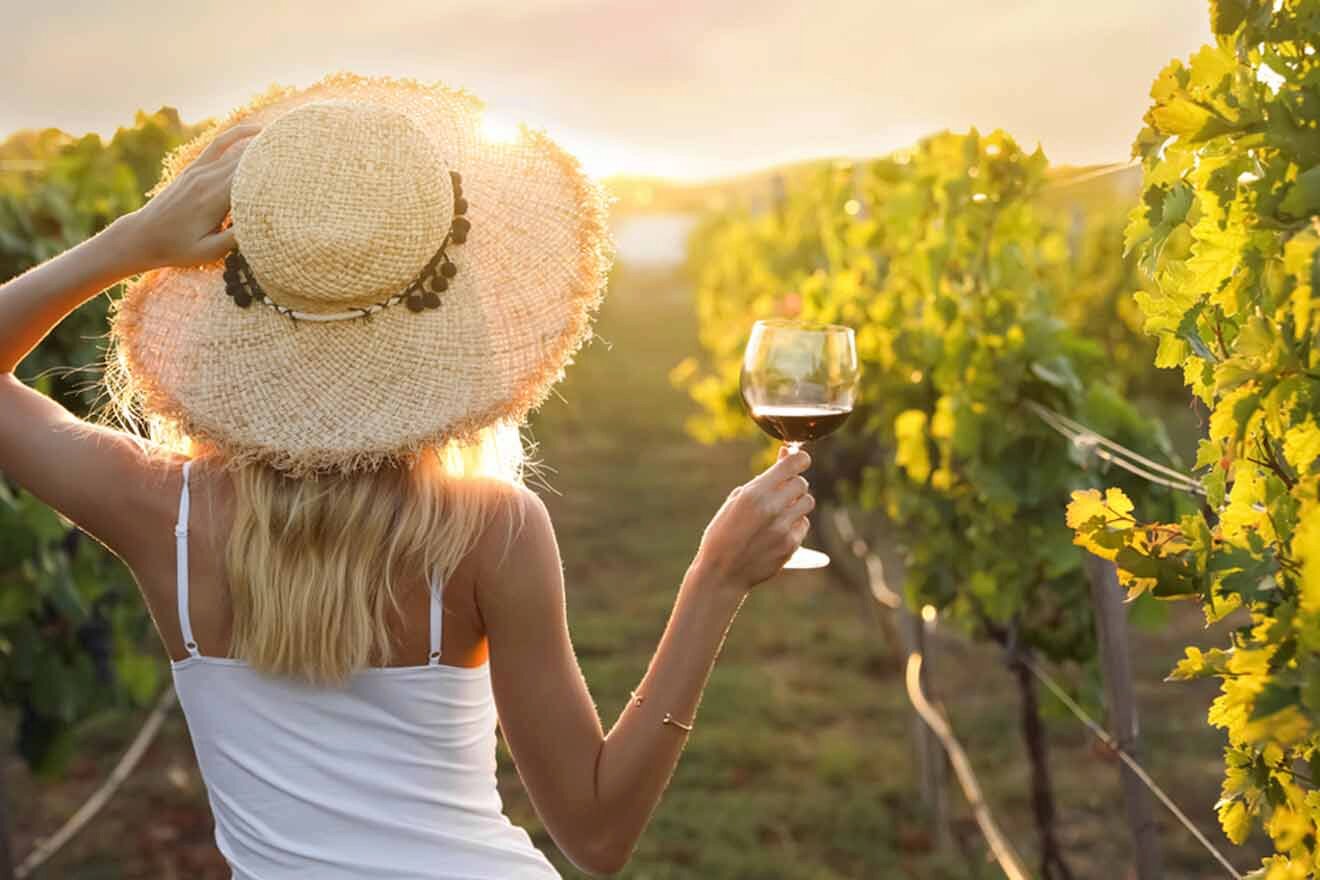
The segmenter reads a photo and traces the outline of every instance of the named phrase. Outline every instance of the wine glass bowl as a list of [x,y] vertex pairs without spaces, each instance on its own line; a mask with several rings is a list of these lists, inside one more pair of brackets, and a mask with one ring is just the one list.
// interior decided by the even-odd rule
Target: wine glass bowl
[[[854,330],[842,325],[773,318],[755,322],[745,350],[740,377],[740,393],[753,421],[771,436],[784,442],[791,452],[840,428],[852,411],[859,375]],[[789,560],[785,568],[814,568],[828,565],[828,555],[801,547]]]

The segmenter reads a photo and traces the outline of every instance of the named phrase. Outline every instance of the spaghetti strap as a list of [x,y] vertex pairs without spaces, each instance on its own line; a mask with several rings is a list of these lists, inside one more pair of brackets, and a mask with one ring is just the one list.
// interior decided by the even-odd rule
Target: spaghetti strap
[[428,665],[433,666],[439,665],[442,648],[442,604],[443,580],[433,573],[430,582],[430,621],[429,625],[430,639],[430,648]]
[[176,570],[177,592],[177,612],[181,631],[186,647],[191,657],[201,657],[192,630],[189,609],[188,566],[188,533],[190,499],[189,486],[189,474],[192,460],[188,460],[183,465],[178,519],[175,526],[177,571]]

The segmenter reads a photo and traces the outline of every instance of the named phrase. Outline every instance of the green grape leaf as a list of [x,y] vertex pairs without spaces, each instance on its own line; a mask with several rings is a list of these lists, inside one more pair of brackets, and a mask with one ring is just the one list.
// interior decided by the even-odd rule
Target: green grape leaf
[[1219,36],[1228,36],[1238,29],[1244,21],[1250,0],[1211,0],[1210,4],[1211,12],[1211,24],[1212,32]]
[[1288,216],[1299,218],[1312,216],[1320,211],[1320,165],[1309,169],[1298,176],[1279,205],[1280,212]]

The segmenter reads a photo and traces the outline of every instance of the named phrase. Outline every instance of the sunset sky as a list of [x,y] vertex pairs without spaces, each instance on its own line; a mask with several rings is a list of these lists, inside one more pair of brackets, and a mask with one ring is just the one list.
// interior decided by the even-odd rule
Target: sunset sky
[[1029,146],[1039,141],[1055,163],[1124,161],[1145,109],[1150,82],[1169,57],[1184,57],[1209,39],[1205,0],[1110,0],[1104,4],[1063,0],[926,0],[668,0],[662,3],[589,0],[385,0],[360,5],[337,0],[302,3],[261,0],[163,4],[156,0],[5,2],[0,40],[0,135],[19,128],[49,126],[106,133],[131,121],[134,109],[174,105],[188,121],[220,114],[273,81],[305,85],[334,68],[441,79],[482,95],[495,115],[544,127],[598,174],[641,173],[686,178],[712,177],[811,156],[872,154],[892,150],[934,130],[1004,127]]

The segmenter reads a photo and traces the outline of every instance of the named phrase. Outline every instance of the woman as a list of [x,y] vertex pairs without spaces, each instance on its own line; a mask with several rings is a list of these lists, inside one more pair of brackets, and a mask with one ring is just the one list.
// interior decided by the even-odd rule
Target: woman
[[[272,89],[169,157],[153,199],[97,236],[0,287],[0,469],[116,553],[132,570],[164,644],[216,820],[216,842],[238,878],[544,878],[558,874],[504,814],[495,783],[495,726],[500,726],[534,805],[559,848],[585,872],[602,876],[622,869],[669,782],[727,629],[748,591],[777,572],[802,539],[813,502],[803,478],[807,455],[788,456],[733,492],[706,528],[650,667],[606,737],[570,644],[559,550],[545,506],[520,483],[523,449],[517,426],[547,394],[587,335],[609,265],[603,198],[573,160],[542,135],[525,131],[514,144],[483,141],[476,100],[438,85],[338,74],[304,90]],[[107,383],[119,416],[145,424],[147,440],[105,424],[83,423],[15,378],[13,370],[64,315],[111,284],[138,274],[113,311]]]

